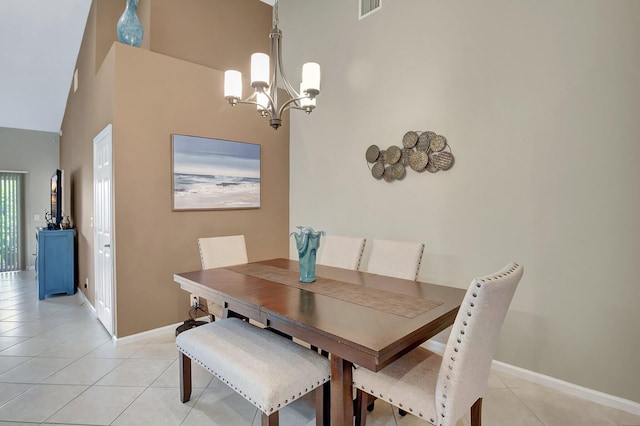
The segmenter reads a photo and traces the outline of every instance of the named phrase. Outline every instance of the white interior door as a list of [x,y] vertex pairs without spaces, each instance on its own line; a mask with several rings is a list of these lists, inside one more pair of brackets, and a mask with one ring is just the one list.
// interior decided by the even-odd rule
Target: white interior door
[[113,207],[112,126],[110,124],[94,138],[94,167],[93,171],[94,181],[94,260],[95,306],[98,318],[110,334],[114,336],[114,272],[113,251],[114,247],[113,230]]

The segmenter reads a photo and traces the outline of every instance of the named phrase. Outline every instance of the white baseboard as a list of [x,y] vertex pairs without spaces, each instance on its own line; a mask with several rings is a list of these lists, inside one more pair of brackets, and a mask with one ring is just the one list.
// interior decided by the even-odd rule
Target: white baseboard
[[[602,405],[628,412],[635,415],[640,415],[640,403],[628,400],[601,392],[535,372],[499,361],[493,360],[491,368],[495,371],[502,372],[518,378],[550,388],[554,389],[566,394],[577,397]],[[444,343],[433,340],[428,340],[422,346],[436,353],[443,354],[446,346]]]
[[[114,344],[119,345],[134,343],[143,340],[164,335],[174,332],[177,327],[183,324],[183,322],[177,323],[150,330],[132,335],[126,336],[121,338],[113,337]],[[204,321],[208,321],[208,317],[200,317],[195,320]]]
[[[183,323],[177,323],[150,330],[121,338],[117,338],[114,334],[112,337],[112,341],[114,345],[121,345],[133,343],[147,339],[163,335],[167,333],[175,332],[175,329]],[[83,299],[83,303],[86,303],[92,312],[93,316],[97,318],[97,312],[94,306],[89,301],[84,293],[78,288],[77,292],[80,298]],[[208,321],[208,317],[199,317],[195,320]]]
[[93,316],[97,318],[97,312],[95,308],[89,301],[83,291],[80,290],[80,288],[77,288],[77,292],[79,296],[83,301],[90,309],[92,313]]
[[561,380],[499,361],[493,360],[491,368],[495,371],[502,372],[537,384],[557,390],[563,393],[577,397],[602,405],[628,412],[636,415],[640,415],[640,403],[625,399]]

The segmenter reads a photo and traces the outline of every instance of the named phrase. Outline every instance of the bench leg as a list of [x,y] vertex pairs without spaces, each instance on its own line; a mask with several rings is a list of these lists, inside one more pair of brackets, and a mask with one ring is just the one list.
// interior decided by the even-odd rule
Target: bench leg
[[179,358],[180,380],[180,394],[181,402],[184,403],[190,400],[192,389],[191,364],[191,359],[181,352]]
[[262,419],[261,424],[263,426],[278,426],[279,422],[279,413],[280,412],[276,411],[269,415],[268,415],[263,412],[261,412]]
[[357,393],[355,410],[355,426],[366,426],[366,420],[368,408],[367,403],[369,395],[362,390],[357,388]]
[[315,390],[316,418],[316,426],[329,426],[331,421],[330,404],[330,381],[327,381],[320,387]]

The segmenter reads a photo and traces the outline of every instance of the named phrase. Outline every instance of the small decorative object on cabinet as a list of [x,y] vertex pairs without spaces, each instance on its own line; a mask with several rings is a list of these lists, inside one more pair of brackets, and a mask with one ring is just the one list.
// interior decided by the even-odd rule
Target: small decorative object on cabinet
[[75,266],[74,262],[75,230],[71,229],[67,230],[42,230],[38,232],[37,270],[38,272],[38,294],[40,301],[48,295],[63,293],[70,295],[74,295],[75,285]]
[[316,281],[316,276],[315,272],[316,266],[316,255],[319,247],[321,234],[322,236],[326,233],[323,231],[314,232],[313,228],[304,226],[296,226],[301,231],[298,233],[293,232],[289,235],[294,237],[299,256],[300,282],[309,283]]
[[118,41],[124,44],[139,47],[142,42],[144,31],[141,23],[137,15],[138,0],[126,0],[126,6],[124,11],[117,24],[117,29]]
[[61,223],[61,228],[66,230],[67,229],[71,229],[71,224],[69,216],[64,216],[64,218]]

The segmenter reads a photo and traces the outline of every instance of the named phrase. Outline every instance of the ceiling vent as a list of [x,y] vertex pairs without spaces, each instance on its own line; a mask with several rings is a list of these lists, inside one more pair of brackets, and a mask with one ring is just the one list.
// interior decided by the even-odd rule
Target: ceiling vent
[[362,19],[381,9],[382,0],[359,0],[359,19]]

